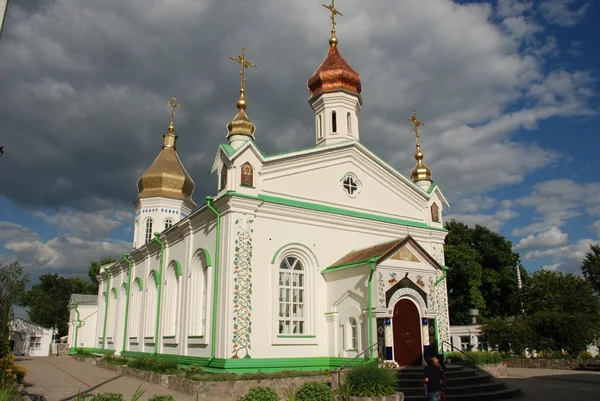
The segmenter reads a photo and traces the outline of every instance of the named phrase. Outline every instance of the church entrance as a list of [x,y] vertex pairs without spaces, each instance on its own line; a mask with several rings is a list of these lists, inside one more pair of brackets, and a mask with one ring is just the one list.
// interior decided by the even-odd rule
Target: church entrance
[[420,320],[419,312],[415,304],[407,299],[401,299],[396,303],[394,307],[392,324],[394,353],[394,360],[401,366],[420,366],[422,363],[422,346]]

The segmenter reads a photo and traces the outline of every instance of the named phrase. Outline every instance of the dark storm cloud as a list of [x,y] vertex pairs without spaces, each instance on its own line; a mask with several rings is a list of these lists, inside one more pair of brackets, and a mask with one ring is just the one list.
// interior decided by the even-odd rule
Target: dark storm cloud
[[[313,113],[307,103],[306,81],[327,53],[328,16],[320,1],[230,0],[111,0],[93,1],[77,0],[12,2],[0,51],[0,138],[6,152],[1,161],[0,192],[21,207],[87,210],[130,208],[129,202],[135,197],[135,181],[157,155],[170,113],[165,103],[174,94],[182,105],[177,114],[178,152],[196,183],[196,201],[215,191],[216,178],[206,175],[218,143],[225,141],[225,125],[234,115],[239,86],[238,66],[227,58],[246,47],[248,59],[260,67],[248,75],[249,116],[257,126],[257,144],[268,152],[307,146],[313,144]],[[585,98],[577,97],[568,104],[531,110],[529,115],[504,116],[502,110],[535,83],[544,88],[538,60],[520,53],[520,45],[488,23],[489,6],[456,7],[446,0],[388,2],[338,1],[345,15],[338,23],[341,53],[362,76],[365,102],[361,118],[361,141],[406,174],[413,166],[414,139],[403,119],[416,107],[427,124],[422,143],[435,178],[455,191],[481,184],[480,190],[522,181],[524,173],[544,166],[556,159],[556,154],[532,144],[529,148],[498,142],[524,123],[554,115],[576,114],[586,110]],[[466,123],[489,123],[475,134]],[[572,78],[574,87],[590,83]],[[465,160],[469,147],[476,157]]]

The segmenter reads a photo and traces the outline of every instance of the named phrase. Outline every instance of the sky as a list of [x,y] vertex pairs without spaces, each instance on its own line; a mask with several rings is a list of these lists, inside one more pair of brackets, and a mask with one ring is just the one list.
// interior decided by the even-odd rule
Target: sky
[[[0,144],[6,151],[0,159],[0,261],[21,260],[32,278],[53,271],[67,276],[86,275],[90,261],[132,250],[133,206],[137,180],[158,154],[171,115],[166,103],[174,94],[181,105],[176,116],[179,155],[196,183],[195,202],[216,193],[217,177],[207,174],[219,143],[226,142],[226,124],[235,116],[239,85],[238,65],[227,57],[238,55],[244,46],[247,58],[259,67],[248,72],[247,90],[248,114],[257,127],[256,142],[269,153],[314,145],[314,122],[306,82],[327,53],[330,21],[321,0],[101,0],[22,0],[10,2],[0,47]],[[600,54],[593,39],[600,36],[600,5],[591,0],[481,1],[419,0],[337,0],[339,52],[361,76],[364,102],[360,117],[360,141],[405,175],[414,167],[414,137],[407,119],[415,108],[422,122],[421,141],[427,165],[452,205],[444,218],[484,225],[510,239],[530,272],[541,268],[579,273],[581,260],[591,243],[600,242],[600,157],[598,79]]]

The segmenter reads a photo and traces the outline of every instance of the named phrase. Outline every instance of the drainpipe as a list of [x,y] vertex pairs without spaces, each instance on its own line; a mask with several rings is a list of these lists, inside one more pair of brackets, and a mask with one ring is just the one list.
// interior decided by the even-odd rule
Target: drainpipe
[[[369,332],[369,346],[372,347],[373,345],[373,327],[372,304],[372,278],[375,271],[375,267],[376,259],[370,259],[370,272],[368,282],[368,310],[369,324],[368,328]],[[372,349],[369,352],[369,358],[372,359]]]
[[[437,349],[437,353],[441,352],[440,351],[439,337],[438,324],[438,317],[436,317],[435,322],[434,328],[434,332],[437,344],[436,343]],[[447,274],[448,267],[444,266],[441,266],[443,270],[443,274],[442,275],[434,284],[434,288],[435,288],[446,278]],[[443,358],[444,350],[443,344],[441,348]]]
[[77,308],[77,304],[78,303],[74,302],[72,307],[70,308],[76,312],[77,317],[76,319],[78,323],[76,327],[75,326],[74,345],[72,348],[73,352],[77,347],[77,343],[78,333],[79,328],[81,328],[83,322],[80,319],[80,314]]
[[154,233],[154,240],[160,244],[160,255],[159,270],[157,280],[158,284],[157,305],[156,319],[155,330],[154,347],[153,356],[157,354],[159,338],[159,330],[160,314],[161,310],[160,305],[161,305],[162,285],[163,264],[164,252],[164,242],[159,240],[159,233]]
[[108,275],[107,285],[105,293],[105,310],[103,326],[102,345],[101,349],[103,350],[105,349],[106,337],[106,327],[107,323],[108,307],[108,303],[110,288],[110,280],[111,276],[110,273],[106,267],[103,272]]
[[125,306],[124,327],[123,340],[121,354],[125,351],[126,345],[128,326],[128,316],[130,297],[130,291],[132,271],[131,272],[132,266],[132,260],[130,259],[128,254],[123,254],[123,258],[128,264],[128,280],[126,288],[126,302]]
[[211,334],[211,354],[207,366],[214,360],[216,352],[217,314],[217,293],[219,278],[220,243],[220,235],[221,229],[220,225],[221,219],[221,215],[212,205],[213,197],[206,196],[207,206],[216,216],[216,235],[215,248],[213,289],[213,308]]

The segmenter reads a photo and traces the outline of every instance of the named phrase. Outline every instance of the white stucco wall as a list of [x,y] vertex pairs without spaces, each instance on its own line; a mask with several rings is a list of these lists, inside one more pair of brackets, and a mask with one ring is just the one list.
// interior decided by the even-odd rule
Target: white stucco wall
[[10,341],[14,341],[13,350],[14,354],[18,356],[50,356],[53,330],[38,325],[17,317],[10,322]]

